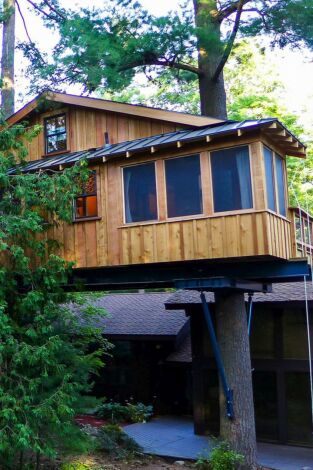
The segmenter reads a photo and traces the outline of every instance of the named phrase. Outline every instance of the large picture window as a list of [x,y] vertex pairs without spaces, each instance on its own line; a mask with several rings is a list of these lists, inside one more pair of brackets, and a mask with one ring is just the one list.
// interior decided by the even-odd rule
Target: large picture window
[[124,199],[125,215],[125,219],[126,223],[156,220],[158,216],[157,209],[156,183],[155,170],[155,163],[146,163],[123,168]]
[[273,155],[272,151],[265,146],[263,151],[264,155],[265,173],[266,177],[267,199],[268,208],[272,210],[272,211],[276,211],[276,206],[275,187],[274,164],[273,159]]
[[283,160],[280,156],[276,154],[275,157],[276,169],[277,187],[278,203],[279,213],[284,216],[286,216],[286,210],[285,185],[284,164]]
[[97,196],[96,177],[96,173],[94,170],[89,176],[87,182],[82,185],[82,192],[75,200],[74,208],[75,212],[74,216],[76,220],[86,218],[95,217],[98,215],[97,206]]
[[166,186],[167,200],[167,214],[169,218],[176,217],[200,214],[203,212],[202,201],[201,176],[200,167],[200,159],[199,155],[195,155],[191,156],[170,159],[165,161]]
[[66,114],[55,116],[45,119],[45,153],[47,154],[55,152],[59,152],[67,150],[67,141],[66,118]]
[[249,150],[248,146],[242,146],[211,152],[212,177],[214,204],[214,211],[219,212],[253,208],[253,204],[249,154]]

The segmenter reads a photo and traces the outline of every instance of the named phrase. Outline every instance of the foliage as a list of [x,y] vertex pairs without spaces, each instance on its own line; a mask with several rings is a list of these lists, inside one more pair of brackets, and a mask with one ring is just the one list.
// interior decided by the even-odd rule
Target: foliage
[[238,468],[239,464],[243,463],[244,457],[240,454],[234,451],[230,448],[229,444],[224,441],[218,443],[206,454],[200,455],[195,464],[195,467],[199,470],[234,470]]
[[[91,326],[93,315],[100,312],[89,306],[80,319],[66,304],[66,296],[62,287],[67,281],[72,265],[59,258],[55,253],[59,245],[50,237],[54,227],[61,220],[70,221],[72,216],[72,201],[79,190],[82,180],[87,180],[88,174],[84,162],[62,172],[22,173],[27,152],[24,143],[30,140],[40,129],[25,129],[22,124],[9,128],[2,124],[0,131],[0,255],[1,260],[0,277],[0,428],[1,432],[0,459],[9,469],[18,453],[21,459],[32,453],[54,457],[59,450],[65,451],[69,449],[83,450],[89,447],[90,443],[87,438],[74,424],[73,417],[79,411],[96,404],[85,396],[90,389],[89,376],[102,366],[101,358],[108,345],[103,341],[100,332]],[[92,343],[95,347],[90,351],[88,346]]]
[[140,453],[141,449],[139,445],[130,437],[117,425],[112,424],[104,426],[99,430],[98,435],[98,442],[100,446],[100,449],[107,453],[109,455],[117,459],[129,459],[134,457]]
[[99,406],[96,412],[97,416],[103,419],[109,420],[113,423],[130,422],[136,423],[149,421],[153,414],[153,405],[145,405],[142,403],[134,403],[130,401],[123,405],[122,404],[110,401],[111,402],[105,402]]
[[[120,90],[131,84],[137,73],[142,72],[152,79],[162,76],[164,69],[168,70],[171,76],[187,83],[191,76],[197,77],[204,73],[201,63],[195,64],[195,59],[201,47],[201,60],[206,56],[208,61],[214,56],[215,63],[222,69],[232,50],[236,53],[233,47],[237,33],[240,37],[267,35],[274,46],[285,47],[289,45],[295,47],[300,46],[313,47],[313,11],[310,0],[277,0],[270,2],[255,0],[233,0],[185,1],[179,11],[173,11],[162,17],[153,16],[136,0],[113,0],[101,10],[90,8],[60,10],[58,2],[51,0],[50,3],[55,9],[41,15],[48,27],[58,29],[60,38],[51,55],[45,55],[32,43],[25,43],[21,46],[30,61],[30,68],[34,85],[41,88],[45,85],[60,87],[65,83],[80,83],[86,91],[93,91],[101,87],[106,90]],[[54,14],[57,9],[60,15]],[[218,71],[213,69],[212,75]]]

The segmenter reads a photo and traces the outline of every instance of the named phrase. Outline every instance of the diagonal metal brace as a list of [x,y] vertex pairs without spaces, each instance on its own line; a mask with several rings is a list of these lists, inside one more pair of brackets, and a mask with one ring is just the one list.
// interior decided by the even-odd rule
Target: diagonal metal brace
[[226,414],[229,419],[234,419],[233,398],[233,392],[228,385],[226,377],[225,370],[223,364],[220,350],[215,332],[213,323],[211,315],[207,301],[206,302],[205,294],[201,291],[200,296],[202,304],[204,316],[208,327],[210,337],[213,350],[217,365],[217,366],[221,381],[226,402]]

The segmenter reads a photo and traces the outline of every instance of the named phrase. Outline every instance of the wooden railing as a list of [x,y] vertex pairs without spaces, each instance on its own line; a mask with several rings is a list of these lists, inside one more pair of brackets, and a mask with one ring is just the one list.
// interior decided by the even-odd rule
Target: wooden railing
[[292,207],[294,208],[289,208],[290,213],[290,217],[292,221],[293,245],[293,257],[308,257],[310,263],[312,264],[313,258],[313,216],[303,209],[301,208],[296,208]]

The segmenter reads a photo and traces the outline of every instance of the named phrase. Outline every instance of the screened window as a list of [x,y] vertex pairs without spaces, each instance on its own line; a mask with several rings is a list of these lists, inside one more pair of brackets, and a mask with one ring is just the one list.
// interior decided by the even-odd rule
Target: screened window
[[87,182],[83,184],[82,189],[82,193],[76,198],[75,203],[75,219],[80,219],[84,218],[95,217],[98,215],[97,208],[97,198],[96,175],[95,171],[89,175]]
[[165,161],[166,186],[167,200],[167,213],[168,217],[177,217],[203,213],[202,200],[201,178],[200,165],[200,159],[199,155],[176,158]]
[[148,163],[124,168],[123,171],[124,195],[125,215],[126,223],[155,220],[158,218],[157,211],[156,181],[155,176],[155,163]]
[[249,157],[249,150],[248,146],[237,147],[211,152],[212,179],[213,185],[214,208],[215,212],[219,212],[253,208],[251,177]]
[[264,158],[265,168],[266,180],[267,196],[267,200],[268,208],[274,211],[276,211],[276,207],[275,186],[275,180],[273,162],[273,155],[272,151],[268,148],[264,146]]
[[67,115],[63,114],[58,116],[54,116],[50,118],[45,119],[45,150],[46,154],[54,152],[65,151],[67,148],[67,141],[66,120],[66,116]]
[[279,155],[275,154],[276,168],[277,187],[278,197],[278,201],[279,213],[284,216],[286,216],[286,210],[285,191],[285,187],[284,166],[283,160]]

